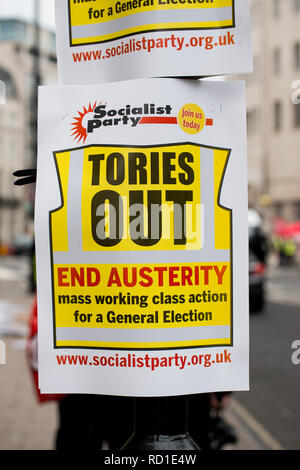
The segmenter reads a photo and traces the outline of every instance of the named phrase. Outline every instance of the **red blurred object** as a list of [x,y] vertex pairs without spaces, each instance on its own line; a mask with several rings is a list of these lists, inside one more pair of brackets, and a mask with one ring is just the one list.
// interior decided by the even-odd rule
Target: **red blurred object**
[[258,262],[254,265],[252,273],[255,274],[262,274],[264,273],[266,268],[264,263],[260,262]]
[[39,402],[41,403],[49,401],[58,401],[62,399],[65,395],[53,394],[41,394],[38,384],[38,349],[37,330],[38,326],[37,305],[37,298],[35,297],[32,308],[30,317],[29,332],[29,336],[28,338],[26,352],[29,365],[32,375],[37,396]]
[[285,239],[292,239],[299,238],[300,236],[300,221],[298,221],[294,223],[289,223],[284,220],[280,218],[276,218],[274,222],[274,233],[275,235]]
[[291,232],[294,239],[300,239],[300,221],[298,221],[296,222],[291,224],[290,227]]

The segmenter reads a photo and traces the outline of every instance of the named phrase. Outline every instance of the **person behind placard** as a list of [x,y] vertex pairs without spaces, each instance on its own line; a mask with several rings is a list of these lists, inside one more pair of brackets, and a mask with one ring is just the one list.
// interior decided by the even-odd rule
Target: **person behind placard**
[[30,317],[30,331],[27,343],[26,353],[33,380],[39,404],[46,402],[53,401],[57,402],[58,412],[58,426],[55,436],[55,450],[62,450],[87,449],[95,450],[99,450],[106,445],[112,450],[118,450],[127,440],[131,435],[133,431],[133,398],[83,394],[70,394],[66,395],[52,394],[41,394],[38,387],[38,364],[37,357],[38,345],[37,332],[38,328],[37,311],[37,300],[35,296]]

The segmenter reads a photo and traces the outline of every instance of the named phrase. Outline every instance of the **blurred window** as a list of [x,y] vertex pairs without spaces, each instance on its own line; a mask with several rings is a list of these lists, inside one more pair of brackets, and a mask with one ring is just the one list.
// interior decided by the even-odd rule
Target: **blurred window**
[[300,42],[296,42],[294,46],[294,61],[295,67],[296,69],[300,69]]
[[275,18],[279,18],[280,16],[281,4],[281,0],[273,0],[273,14]]
[[294,2],[294,10],[296,11],[300,11],[300,0],[293,0]]
[[17,96],[17,92],[14,80],[13,79],[9,72],[0,67],[0,81],[3,81],[5,84],[6,93],[6,97],[11,98],[16,98]]
[[275,216],[281,218],[283,217],[284,212],[284,208],[283,203],[279,202],[274,204]]
[[252,74],[255,80],[258,80],[260,76],[260,67],[261,61],[259,56],[254,56],[253,61],[253,66],[254,70],[253,71],[254,73]]
[[274,104],[274,129],[277,133],[282,127],[282,103],[279,101],[275,101]]
[[259,111],[256,109],[254,109],[247,112],[247,129],[248,135],[255,134],[258,128],[259,115]]
[[295,219],[296,221],[300,220],[300,201],[296,201],[298,202],[295,202],[294,207],[294,211]]
[[275,48],[274,50],[273,57],[273,66],[274,74],[278,76],[280,74],[281,70],[281,52],[279,48]]
[[3,41],[8,41],[12,40],[19,41],[23,41],[26,34],[26,26],[24,22],[17,20],[5,20],[5,19],[0,22],[0,39]]
[[299,128],[300,126],[300,104],[293,104],[294,122],[294,126],[295,128]]

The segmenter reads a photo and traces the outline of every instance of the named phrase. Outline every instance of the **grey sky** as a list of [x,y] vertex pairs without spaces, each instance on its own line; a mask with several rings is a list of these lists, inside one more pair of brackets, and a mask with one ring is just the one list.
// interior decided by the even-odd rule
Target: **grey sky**
[[[34,0],[14,0],[11,2],[6,2],[3,5],[3,0],[0,0],[0,17],[23,18],[28,20],[32,19],[33,15],[33,8]],[[54,0],[39,0],[40,4],[41,16],[41,23],[45,26],[54,29]]]

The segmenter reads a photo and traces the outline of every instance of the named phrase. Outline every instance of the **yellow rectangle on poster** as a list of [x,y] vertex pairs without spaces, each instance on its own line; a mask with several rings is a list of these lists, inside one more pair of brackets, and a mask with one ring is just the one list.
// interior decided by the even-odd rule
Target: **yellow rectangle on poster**
[[[225,326],[231,327],[232,316],[231,263],[227,262],[212,263],[166,264],[160,266],[155,264],[127,265],[89,265],[85,264],[75,265],[55,265],[53,270],[54,282],[55,328],[68,331],[91,329],[94,335],[95,330],[122,330],[122,342],[94,341],[92,337],[88,339],[66,339],[57,341],[57,346],[79,346],[89,347],[92,343],[95,347],[126,348],[142,347],[157,348],[180,347],[197,345],[202,346],[222,343],[229,344],[231,339],[211,338],[187,341],[183,336],[182,341],[172,341],[167,339],[164,343],[155,340],[155,329],[171,330],[183,328]],[[147,345],[144,340],[139,343],[130,340],[132,330],[149,331]]]
[[[71,45],[76,45],[92,43],[99,43],[141,33],[157,31],[200,29],[218,29],[226,27],[233,27],[235,23],[234,0],[215,0],[211,1],[187,0],[185,2],[172,0],[135,0],[127,1],[107,0],[104,5],[100,0],[90,3],[73,0],[69,0],[69,16],[71,40]],[[178,19],[178,12],[192,12],[185,17]],[[95,25],[99,25],[99,36],[93,33]],[[204,12],[203,17],[199,13],[199,18],[195,19],[195,14],[197,10]],[[126,28],[124,19],[132,17],[131,21]],[[166,21],[165,11],[169,13]],[[108,33],[109,24],[112,30]],[[84,27],[80,30],[76,30],[77,27]]]

